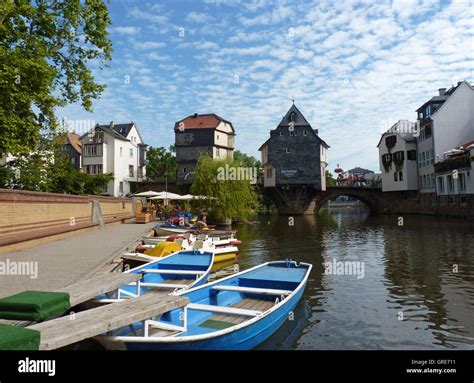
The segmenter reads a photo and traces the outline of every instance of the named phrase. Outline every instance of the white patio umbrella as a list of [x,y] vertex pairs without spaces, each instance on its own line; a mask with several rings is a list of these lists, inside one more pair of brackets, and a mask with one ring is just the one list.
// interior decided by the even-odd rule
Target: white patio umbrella
[[141,197],[154,197],[159,195],[161,193],[154,191],[153,191],[149,190],[151,191],[147,191],[134,194],[134,196]]

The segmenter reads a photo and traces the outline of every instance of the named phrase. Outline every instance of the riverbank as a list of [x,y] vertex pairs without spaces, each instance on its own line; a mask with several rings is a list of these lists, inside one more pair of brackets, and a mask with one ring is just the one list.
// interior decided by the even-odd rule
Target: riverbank
[[[133,245],[141,238],[143,234],[152,228],[157,222],[145,224],[137,224],[133,221],[128,221],[128,223],[116,224],[103,229],[79,234],[75,236],[23,250],[8,253],[0,255],[0,264],[9,265],[9,270],[12,271],[12,265],[17,265],[15,273],[4,271],[3,275],[0,275],[0,298],[27,290],[55,290],[77,282],[105,270],[104,267],[121,253],[132,250]],[[18,275],[18,273],[23,271],[22,275]]]

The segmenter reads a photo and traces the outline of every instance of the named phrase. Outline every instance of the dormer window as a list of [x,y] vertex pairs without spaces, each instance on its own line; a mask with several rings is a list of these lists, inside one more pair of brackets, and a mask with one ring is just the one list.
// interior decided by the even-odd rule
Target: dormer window
[[281,130],[280,132],[280,136],[283,136],[283,132]]
[[296,119],[297,117],[295,112],[292,112],[290,115],[290,121],[292,122],[296,122]]
[[289,131],[289,135],[292,136],[293,136],[293,131]]
[[304,136],[308,136],[306,135],[308,134],[306,130],[304,130],[303,133]]

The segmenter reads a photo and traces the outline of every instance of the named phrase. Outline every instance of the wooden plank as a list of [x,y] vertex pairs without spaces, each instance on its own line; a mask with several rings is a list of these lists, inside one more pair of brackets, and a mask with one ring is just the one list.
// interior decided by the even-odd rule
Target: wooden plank
[[163,274],[167,274],[186,275],[201,275],[205,274],[205,271],[182,270],[154,269],[142,269],[141,268],[140,273],[146,273]]
[[69,293],[71,307],[94,298],[97,296],[117,289],[124,285],[137,281],[141,278],[141,274],[121,273],[107,273],[90,278],[58,290],[57,291]]
[[190,300],[185,297],[159,294],[151,294],[136,298],[130,299],[81,312],[75,314],[75,318],[63,317],[30,326],[28,328],[40,331],[41,337],[39,350],[50,350],[60,348],[80,341],[89,338],[147,319],[160,315],[176,308],[185,306]]

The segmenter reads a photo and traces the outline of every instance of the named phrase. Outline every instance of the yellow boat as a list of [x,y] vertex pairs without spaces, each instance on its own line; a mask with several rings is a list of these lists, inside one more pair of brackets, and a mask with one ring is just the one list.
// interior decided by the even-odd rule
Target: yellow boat
[[[171,254],[175,252],[183,250],[182,245],[178,242],[159,242],[152,248],[145,251],[144,254],[155,257],[163,257]],[[235,260],[237,256],[238,250],[235,246],[231,246],[227,247],[218,247],[214,249],[205,251],[210,251],[214,252],[214,263],[225,262]]]

